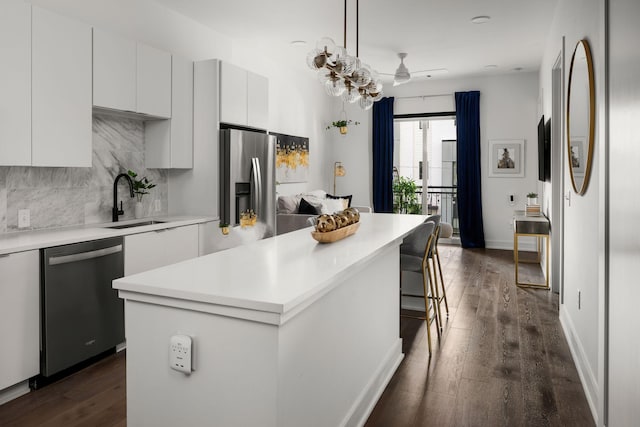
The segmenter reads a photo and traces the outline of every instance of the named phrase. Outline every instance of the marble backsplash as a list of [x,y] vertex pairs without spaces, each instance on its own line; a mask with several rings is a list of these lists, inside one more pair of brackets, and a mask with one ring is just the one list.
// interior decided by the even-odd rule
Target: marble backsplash
[[[144,169],[144,123],[138,120],[102,115],[93,115],[93,155],[92,168],[0,167],[0,232],[18,231],[18,209],[30,209],[30,229],[37,229],[66,226],[110,222],[113,208],[113,183],[116,176],[130,169],[136,172],[140,177],[145,176],[157,185],[143,199],[145,216],[166,215],[168,211],[168,196],[167,171],[162,169]],[[128,186],[124,180],[119,181],[118,200],[123,202],[124,214],[119,219],[134,219],[135,198],[130,198]],[[160,200],[161,211],[155,211],[155,200]]]

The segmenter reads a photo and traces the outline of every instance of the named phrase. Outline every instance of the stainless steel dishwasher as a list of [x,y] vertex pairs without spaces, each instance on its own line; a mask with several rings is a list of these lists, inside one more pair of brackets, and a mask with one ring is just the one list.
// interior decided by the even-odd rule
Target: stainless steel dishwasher
[[41,373],[45,378],[50,376],[110,349],[124,341],[124,317],[123,302],[112,287],[111,281],[124,275],[123,237],[118,237],[42,249],[42,263],[41,292],[42,322]]

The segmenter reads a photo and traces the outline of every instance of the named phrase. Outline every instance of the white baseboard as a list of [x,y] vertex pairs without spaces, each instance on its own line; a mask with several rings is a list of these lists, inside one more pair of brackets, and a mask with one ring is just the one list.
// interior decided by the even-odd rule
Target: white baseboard
[[30,392],[29,381],[27,380],[2,390],[0,390],[0,405],[1,405],[19,397]]
[[404,357],[402,350],[402,339],[399,338],[390,349],[383,361],[364,389],[350,409],[340,425],[345,427],[349,426],[363,426],[367,420],[381,396]]
[[599,390],[597,378],[588,362],[587,357],[581,342],[576,332],[571,317],[563,305],[560,309],[560,323],[567,339],[570,351],[580,379],[584,391],[596,425],[599,425],[599,418],[597,408],[597,403],[599,400]]

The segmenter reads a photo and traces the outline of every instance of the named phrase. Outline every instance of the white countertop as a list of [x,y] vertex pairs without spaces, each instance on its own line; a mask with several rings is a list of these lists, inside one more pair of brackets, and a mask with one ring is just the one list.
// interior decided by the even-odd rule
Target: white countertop
[[311,227],[153,270],[115,280],[113,286],[127,294],[126,298],[135,299],[134,293],[196,302],[271,313],[282,316],[326,293],[335,285],[339,277],[345,277],[349,269],[362,264],[392,245],[398,245],[409,232],[425,220],[427,216],[386,214],[363,214],[357,233],[340,241],[328,244],[317,243],[310,235]]
[[[213,217],[181,216],[164,216],[162,217],[154,217],[108,223],[45,229],[29,231],[22,231],[0,234],[0,255],[11,253],[81,242],[119,236],[134,234],[163,229],[202,223],[218,219]],[[150,220],[164,221],[163,223],[120,229],[110,229],[109,226],[121,225]]]

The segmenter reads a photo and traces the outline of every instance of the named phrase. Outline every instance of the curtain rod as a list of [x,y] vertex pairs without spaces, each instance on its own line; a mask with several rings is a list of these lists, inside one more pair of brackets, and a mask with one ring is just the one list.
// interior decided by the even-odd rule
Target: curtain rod
[[447,93],[445,94],[441,94],[425,95],[405,96],[401,96],[393,97],[396,99],[403,99],[422,98],[439,97],[454,96],[454,94],[452,93]]

